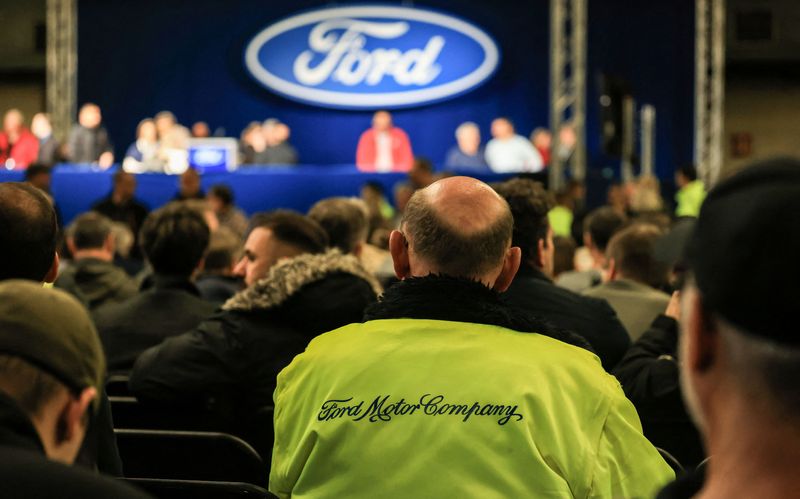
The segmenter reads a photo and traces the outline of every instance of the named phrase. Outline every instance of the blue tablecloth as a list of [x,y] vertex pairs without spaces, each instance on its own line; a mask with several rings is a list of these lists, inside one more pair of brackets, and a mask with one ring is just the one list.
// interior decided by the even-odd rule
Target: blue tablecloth
[[[392,200],[392,191],[395,184],[406,179],[406,173],[361,173],[352,165],[303,165],[295,167],[256,167],[244,168],[232,173],[209,173],[202,176],[203,190],[219,182],[229,185],[235,193],[237,205],[249,214],[270,209],[285,208],[305,212],[318,200],[333,196],[358,196],[361,188],[367,181],[377,181],[385,187],[388,199]],[[75,216],[89,209],[94,202],[108,195],[111,189],[111,171],[100,171],[85,165],[59,165],[54,171],[51,190],[62,215],[64,224],[68,224]],[[161,174],[139,174],[136,197],[152,209],[159,207],[172,199],[178,191],[178,177]],[[12,171],[0,171],[0,181],[22,181],[23,172]],[[489,181],[507,177],[489,173],[477,177]]]

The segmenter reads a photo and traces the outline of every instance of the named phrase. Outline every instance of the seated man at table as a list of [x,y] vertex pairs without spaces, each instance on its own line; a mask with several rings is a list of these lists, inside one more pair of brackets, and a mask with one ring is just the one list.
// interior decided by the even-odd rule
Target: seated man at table
[[138,240],[139,230],[147,215],[149,210],[144,204],[135,198],[137,183],[135,176],[122,170],[117,170],[112,177],[112,192],[106,197],[95,202],[92,206],[92,210],[102,214],[116,222],[120,222],[128,226],[134,236],[133,257],[139,257]]
[[399,283],[387,289],[381,301],[367,309],[364,323],[353,324],[318,337],[279,374],[275,395],[275,439],[269,489],[281,497],[647,497],[674,475],[642,433],[637,414],[614,378],[604,372],[596,356],[563,340],[584,343],[569,333],[553,330],[535,317],[504,305],[498,295],[509,286],[520,263],[521,249],[511,246],[514,220],[506,202],[487,185],[467,177],[451,177],[416,192],[407,206],[400,230],[392,232],[390,247]]
[[391,113],[384,111],[379,111],[374,114],[371,128],[362,133],[358,143],[356,155],[356,164],[359,170],[364,171],[391,172],[405,172],[410,170],[414,159],[409,138],[405,131],[393,125]]

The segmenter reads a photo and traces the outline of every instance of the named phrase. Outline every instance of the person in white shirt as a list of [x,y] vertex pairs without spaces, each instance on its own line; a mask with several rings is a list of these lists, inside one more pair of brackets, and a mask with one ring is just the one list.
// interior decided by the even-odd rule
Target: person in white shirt
[[537,172],[545,168],[540,154],[528,139],[515,133],[514,124],[507,118],[501,117],[495,119],[491,125],[491,132],[493,139],[488,142],[485,152],[486,160],[492,170],[497,173],[520,172]]

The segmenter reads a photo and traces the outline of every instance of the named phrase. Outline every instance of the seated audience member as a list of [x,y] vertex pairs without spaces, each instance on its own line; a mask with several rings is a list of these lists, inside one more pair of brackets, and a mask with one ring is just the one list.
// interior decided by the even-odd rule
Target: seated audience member
[[491,125],[491,133],[493,138],[487,143],[485,154],[486,160],[492,171],[499,173],[520,172],[537,172],[542,170],[544,166],[541,156],[528,139],[515,133],[514,124],[507,118],[502,117],[494,120]]
[[211,132],[209,127],[207,123],[202,121],[198,121],[193,124],[191,128],[191,136],[194,138],[207,138],[211,136]]
[[434,166],[429,159],[422,157],[415,157],[412,168],[408,173],[408,182],[414,190],[425,188],[431,184],[436,180],[434,173]]
[[794,263],[800,250],[800,160],[780,158],[754,164],[715,186],[703,204],[687,253],[689,276],[680,294],[680,375],[687,405],[703,436],[706,450],[711,457],[705,469],[705,478],[690,475],[662,492],[660,498],[693,497],[752,497],[764,499],[795,497],[800,487],[800,478],[796,471],[796,458],[800,453],[800,400],[797,383],[800,378],[800,338],[791,323],[800,299],[800,273]]
[[52,127],[49,116],[45,113],[38,113],[33,116],[31,123],[31,132],[35,135],[39,142],[38,152],[36,160],[36,163],[46,166],[51,167],[62,161],[61,146],[59,142],[53,135]]
[[554,252],[553,279],[556,279],[563,273],[574,269],[574,260],[576,248],[576,243],[569,237],[553,236]]
[[199,199],[205,199],[205,194],[201,187],[201,179],[200,174],[195,168],[188,168],[179,176],[179,189],[172,201],[183,201]]
[[194,210],[180,204],[171,204],[150,214],[143,224],[140,243],[146,260],[152,268],[153,287],[121,303],[105,306],[95,312],[95,321],[106,353],[109,371],[125,371],[131,369],[138,355],[148,348],[158,344],[164,339],[189,330],[214,312],[214,305],[202,299],[198,290],[192,282],[192,277],[202,266],[203,260],[209,241],[209,230],[203,218]]
[[138,173],[152,171],[159,172],[163,171],[163,163],[159,156],[159,145],[157,132],[154,120],[148,118],[141,121],[137,126],[136,141],[128,147],[123,163],[124,170],[133,173]]
[[414,158],[410,141],[406,132],[393,124],[391,114],[387,111],[378,111],[373,116],[371,128],[362,133],[358,143],[356,155],[356,164],[359,170],[364,171],[388,172],[393,171],[406,172],[412,168]]
[[555,236],[566,237],[571,237],[573,219],[574,217],[573,212],[574,206],[572,198],[567,190],[561,190],[555,194],[555,206],[551,208],[548,214],[548,221],[552,229]]
[[259,122],[252,122],[241,132],[239,146],[240,159],[242,164],[257,164],[262,159],[267,146],[267,142]]
[[385,194],[384,186],[378,182],[374,181],[369,181],[362,186],[361,193],[361,198],[365,203],[368,211],[369,227],[368,241],[375,230],[390,228],[392,227],[392,222],[395,216],[395,209],[388,201]]
[[698,179],[696,168],[693,164],[686,164],[677,169],[675,173],[675,184],[679,188],[675,196],[677,204],[675,213],[676,217],[697,217],[706,195],[705,187],[702,180]]
[[457,144],[452,147],[448,152],[445,162],[445,168],[452,170],[482,172],[488,171],[488,167],[484,155],[484,151],[481,144],[480,128],[473,122],[465,122],[458,126],[455,132]]
[[0,132],[0,164],[7,169],[14,170],[24,169],[36,161],[38,153],[38,141],[34,135],[24,126],[24,115],[17,109],[10,109],[5,114],[3,120],[3,128]]
[[86,304],[91,311],[105,304],[121,302],[137,294],[137,286],[124,270],[113,263],[115,252],[115,243],[112,231],[112,220],[96,212],[87,212],[76,218],[67,231],[66,242],[74,261],[61,273],[55,283],[56,286],[67,291]]
[[656,240],[663,234],[657,227],[645,224],[636,224],[619,232],[610,240],[607,250],[607,256],[609,271],[609,281],[585,291],[584,295],[606,300],[616,312],[632,340],[639,338],[657,315],[663,313],[670,299],[669,295],[659,290],[665,285],[667,278],[667,267],[655,259],[654,251]]
[[112,191],[107,197],[93,203],[92,210],[102,214],[114,221],[126,224],[133,233],[136,240],[132,254],[134,258],[139,257],[138,244],[138,236],[140,228],[149,211],[147,207],[135,198],[137,183],[135,176],[122,170],[117,170],[112,177]]
[[114,163],[113,149],[106,130],[102,123],[102,115],[99,106],[88,102],[81,107],[78,117],[78,122],[71,130],[68,138],[67,149],[67,158],[74,163],[96,163],[102,168],[109,168]]
[[234,269],[238,259],[242,243],[240,237],[224,227],[220,227],[219,229],[211,233],[208,250],[204,260],[203,270],[195,282],[202,298],[212,303],[220,305],[242,289],[242,279],[234,274]]
[[607,245],[612,236],[622,228],[627,222],[627,217],[619,213],[611,207],[601,207],[591,212],[584,221],[583,236],[583,245],[590,253],[592,260],[592,268],[588,270],[564,273],[557,281],[558,285],[575,292],[580,292],[598,285],[607,280],[606,271],[607,264],[605,254]]
[[613,377],[605,373],[595,355],[561,340],[581,340],[572,334],[553,331],[532,315],[503,305],[499,294],[510,285],[521,258],[520,249],[511,245],[514,220],[506,202],[485,184],[467,177],[452,177],[417,192],[408,204],[400,230],[391,234],[391,251],[399,282],[387,290],[381,301],[367,308],[364,321],[319,336],[279,374],[275,397],[275,439],[269,489],[281,498],[311,494],[322,497],[397,497],[470,497],[481,491],[497,497],[646,497],[674,475],[653,446],[641,435],[637,414]]
[[288,142],[290,135],[290,130],[287,125],[274,119],[264,121],[261,127],[261,130],[264,136],[266,147],[261,154],[256,153],[256,162],[260,164],[293,165],[298,163],[298,155],[296,149]]
[[159,149],[158,159],[164,164],[164,168],[167,173],[174,174],[179,174],[186,170],[188,163],[188,152],[189,140],[191,137],[190,131],[185,127],[179,124],[174,114],[169,111],[160,111],[154,118],[156,129],[158,133]]
[[[0,183],[0,281],[11,279],[23,279],[33,281],[41,288],[41,283],[53,283],[56,279],[59,266],[59,260],[56,249],[59,231],[54,210],[46,196],[39,190],[26,183]],[[109,404],[105,392],[101,390],[101,409],[91,423],[78,459],[80,464],[114,476],[121,476],[121,464],[113,432]]]
[[630,209],[637,217],[650,216],[657,214],[663,213],[664,204],[660,192],[660,183],[657,177],[650,175],[641,175],[632,182],[632,191],[630,197]]
[[537,127],[531,132],[530,141],[539,153],[545,166],[549,165],[550,163],[552,140],[552,134],[549,129],[542,127]]
[[629,199],[625,187],[619,183],[614,183],[609,186],[607,193],[607,205],[615,211],[621,216],[627,217],[631,214],[629,206]]
[[24,178],[25,182],[39,189],[46,194],[53,205],[56,214],[59,227],[62,225],[62,215],[51,191],[52,175],[52,168],[38,163],[33,163],[24,171]]
[[308,212],[308,217],[318,223],[326,232],[329,242],[329,247],[338,249],[344,254],[352,254],[358,257],[366,243],[368,226],[365,212],[355,199],[341,197],[324,199],[314,204]]
[[207,400],[214,399],[222,421],[236,421],[232,430],[245,438],[267,459],[272,445],[271,435],[273,394],[277,374],[318,334],[362,319],[364,307],[376,300],[379,285],[361,266],[355,257],[335,251],[324,252],[328,242],[324,229],[306,217],[292,212],[278,211],[254,216],[245,246],[244,256],[236,268],[237,274],[242,275],[247,287],[225,303],[220,312],[187,333],[169,339],[140,355],[131,375],[130,388],[140,400],[170,404],[207,404]]
[[240,238],[243,238],[248,228],[248,218],[235,204],[234,194],[231,188],[224,184],[215,184],[210,189],[207,196],[207,200],[211,209],[215,214],[220,227],[225,227]]
[[505,293],[505,298],[510,303],[550,322],[556,326],[573,332],[581,336],[589,343],[600,358],[604,367],[610,371],[622,357],[630,344],[630,339],[612,308],[604,300],[582,296],[555,285],[552,281],[554,244],[547,216],[549,209],[548,195],[540,183],[527,179],[513,179],[494,186],[496,190],[509,203],[514,219],[513,245],[522,248],[522,262],[516,277]]
[[70,497],[93,498],[142,498],[148,496],[118,482],[72,465],[76,460],[88,430],[91,414],[99,411],[105,373],[103,354],[93,325],[87,313],[75,299],[62,291],[42,288],[40,283],[18,280],[7,280],[0,283],[0,475],[4,497],[27,498],[59,498]]

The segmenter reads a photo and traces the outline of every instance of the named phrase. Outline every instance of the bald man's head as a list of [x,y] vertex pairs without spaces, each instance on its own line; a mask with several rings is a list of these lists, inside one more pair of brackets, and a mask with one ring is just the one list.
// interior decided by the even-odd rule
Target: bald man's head
[[434,183],[413,195],[406,208],[401,228],[405,235],[413,273],[415,262],[431,273],[484,280],[484,276],[502,267],[510,247],[513,227],[513,219],[507,203],[488,186],[480,181],[466,177],[451,177]]

